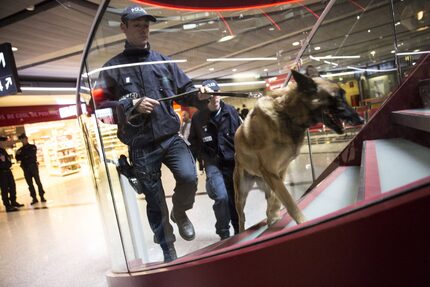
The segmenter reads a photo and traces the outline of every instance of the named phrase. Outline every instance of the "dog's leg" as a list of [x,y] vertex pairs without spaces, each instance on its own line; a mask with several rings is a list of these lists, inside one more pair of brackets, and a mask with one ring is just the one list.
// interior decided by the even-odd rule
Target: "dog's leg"
[[266,193],[267,207],[266,213],[267,219],[267,224],[270,226],[274,224],[281,219],[280,218],[279,212],[281,207],[281,203],[279,199],[277,197],[275,193],[269,190],[269,194]]
[[267,204],[266,212],[267,220],[267,224],[270,226],[277,222],[280,218],[279,213],[279,211],[281,207],[281,203],[269,186],[267,185],[263,179],[259,178],[256,182],[257,184],[257,188],[264,192]]
[[299,224],[305,222],[306,220],[303,214],[290,194],[284,184],[281,178],[264,170],[260,170],[265,180],[276,194],[276,195],[286,208],[291,217]]
[[238,216],[239,230],[241,232],[245,230],[245,216],[244,211],[246,199],[249,192],[249,190],[244,189],[244,185],[248,185],[243,181],[247,181],[244,177],[244,170],[241,168],[239,163],[236,163],[236,164],[233,175],[235,195],[235,205]]

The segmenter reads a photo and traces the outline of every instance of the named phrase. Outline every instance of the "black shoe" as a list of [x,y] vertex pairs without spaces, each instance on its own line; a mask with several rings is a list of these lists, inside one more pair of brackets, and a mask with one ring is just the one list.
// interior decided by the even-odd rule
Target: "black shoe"
[[15,202],[11,204],[11,206],[16,207],[23,207],[24,205],[25,204],[21,204],[17,202]]
[[168,247],[163,248],[163,252],[164,260],[165,263],[170,262],[178,258],[177,257],[176,251],[173,245],[169,245]]
[[189,241],[193,240],[195,237],[195,233],[193,225],[187,216],[185,212],[180,216],[179,217],[176,213],[175,215],[173,209],[170,217],[173,222],[177,224],[181,237],[186,240]]
[[29,204],[33,205],[37,203],[38,203],[38,202],[37,198],[33,198],[32,202]]
[[5,209],[6,207],[6,212],[14,212],[19,210],[16,208],[17,207],[12,206],[6,206]]
[[229,238],[230,236],[229,232],[225,232],[227,233],[220,233],[219,236],[220,236],[220,240],[223,240]]
[[46,202],[47,201],[44,197],[44,196],[39,197],[41,198],[41,202]]

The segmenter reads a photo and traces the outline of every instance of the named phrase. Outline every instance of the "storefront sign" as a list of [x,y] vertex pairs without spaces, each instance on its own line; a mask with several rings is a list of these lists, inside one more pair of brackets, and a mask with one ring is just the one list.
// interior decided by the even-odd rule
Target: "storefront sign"
[[45,106],[35,106],[13,107],[0,107],[0,126],[5,126],[18,125],[41,122],[54,121],[65,119],[69,119],[76,118],[76,113],[71,114],[67,117],[62,117],[60,113],[60,109],[64,108],[69,109],[70,105],[59,105],[61,106],[53,105],[49,105]]
[[16,94],[17,92],[21,92],[14,58],[12,50],[12,47],[10,43],[4,43],[0,45],[0,96]]

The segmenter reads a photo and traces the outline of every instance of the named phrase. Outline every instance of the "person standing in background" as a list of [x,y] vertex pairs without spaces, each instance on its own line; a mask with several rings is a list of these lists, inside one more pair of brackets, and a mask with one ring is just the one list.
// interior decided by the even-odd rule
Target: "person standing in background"
[[23,207],[24,205],[17,202],[16,199],[16,186],[14,178],[11,169],[12,164],[11,159],[9,155],[6,150],[8,143],[8,138],[0,135],[0,183],[1,195],[3,203],[7,212],[11,212],[18,211],[17,207]]
[[180,133],[183,137],[186,142],[188,142],[188,138],[190,133],[191,120],[189,112],[184,110],[181,115],[182,117],[182,121],[180,129]]
[[241,118],[244,120],[249,112],[249,110],[244,103],[242,106],[242,109],[240,113]]
[[[191,145],[191,150],[194,156],[202,158],[206,174],[206,190],[210,198],[214,200],[213,208],[216,219],[215,230],[222,240],[230,237],[230,222],[233,227],[235,235],[239,232],[238,222],[238,218],[234,202],[235,198],[234,194],[233,173],[235,165],[234,156],[235,152],[234,145],[234,136],[237,129],[242,122],[239,115],[234,107],[221,101],[221,96],[212,96],[210,99],[206,109],[198,111],[193,115],[192,120],[189,141]],[[221,90],[215,80],[207,80],[202,83],[202,87],[216,91]]]
[[37,149],[36,145],[28,143],[28,138],[24,132],[17,138],[22,142],[23,146],[17,150],[16,155],[16,160],[21,162],[21,167],[23,170],[25,179],[28,185],[30,193],[32,200],[31,205],[32,205],[38,202],[34,185],[33,184],[33,177],[38,187],[38,191],[41,202],[47,202],[44,196],[45,192],[40,179],[37,158]]

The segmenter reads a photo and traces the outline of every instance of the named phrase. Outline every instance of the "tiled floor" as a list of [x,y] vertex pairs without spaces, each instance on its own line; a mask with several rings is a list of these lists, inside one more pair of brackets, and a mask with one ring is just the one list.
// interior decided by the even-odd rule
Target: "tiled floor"
[[[42,181],[45,186],[48,202],[30,206],[30,197],[24,180],[17,180],[18,201],[26,205],[19,212],[5,213],[2,207],[0,211],[0,286],[22,287],[20,286],[67,287],[106,286],[105,273],[111,268],[111,264],[103,231],[101,216],[97,205],[91,177],[86,168],[79,173],[63,177],[49,177],[42,168]],[[195,207],[188,213],[196,228],[197,238],[192,242],[186,242],[179,238],[176,245],[179,255],[185,254],[191,250],[217,241],[218,238],[214,231],[215,220],[212,209],[212,202],[205,193],[197,196]],[[291,165],[286,184],[292,194],[299,197],[311,182],[311,176],[308,155],[303,152]],[[313,149],[317,175],[324,169],[344,146],[346,143],[334,143],[327,145],[316,145]],[[265,218],[265,204],[264,195],[257,191],[252,191],[246,205],[247,227]],[[148,236],[148,252],[151,260],[162,259],[157,245],[151,245],[151,236]],[[204,176],[200,175],[199,192],[204,192]],[[140,203],[144,208],[144,200]]]

